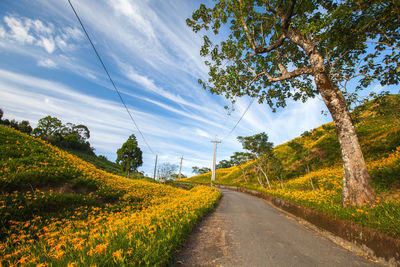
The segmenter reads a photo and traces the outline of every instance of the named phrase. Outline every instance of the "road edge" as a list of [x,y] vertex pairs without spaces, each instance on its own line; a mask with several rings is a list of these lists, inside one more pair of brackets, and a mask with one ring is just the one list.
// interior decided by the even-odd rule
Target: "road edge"
[[[391,266],[400,266],[400,240],[392,237],[388,235],[369,228],[358,225],[354,223],[334,218],[330,215],[305,207],[295,204],[279,198],[256,191],[240,187],[219,185],[214,186],[218,188],[231,190],[249,194],[265,200],[272,205],[279,209],[304,220],[314,226],[330,233],[337,237],[356,245],[361,248],[362,251],[370,257],[382,263],[385,263]],[[349,247],[344,244],[340,244],[327,235],[326,236],[327,238],[349,250]]]

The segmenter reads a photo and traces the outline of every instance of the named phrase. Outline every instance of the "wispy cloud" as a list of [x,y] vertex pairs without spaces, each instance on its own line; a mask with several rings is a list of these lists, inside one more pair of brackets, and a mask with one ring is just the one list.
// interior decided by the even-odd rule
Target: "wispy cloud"
[[49,59],[42,59],[44,60],[39,60],[37,64],[39,66],[49,68],[56,68],[57,66],[57,65],[53,60]]

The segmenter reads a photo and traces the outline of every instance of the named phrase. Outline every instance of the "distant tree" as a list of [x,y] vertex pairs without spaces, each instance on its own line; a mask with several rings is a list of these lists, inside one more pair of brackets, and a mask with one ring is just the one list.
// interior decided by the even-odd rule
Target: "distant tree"
[[254,157],[253,156],[251,153],[241,152],[236,152],[229,158],[231,159],[230,161],[240,169],[242,173],[242,176],[246,183],[248,183],[247,176],[247,168],[242,165],[247,162]]
[[107,157],[103,155],[98,155],[98,157],[99,159],[108,161]]
[[203,173],[211,172],[211,169],[207,167],[202,167],[200,168],[196,166],[192,167],[192,172],[196,174],[205,174]]
[[274,155],[272,155],[268,161],[267,166],[268,164],[268,169],[279,181],[282,189],[284,188],[282,175],[283,177],[284,173],[284,169],[282,164],[280,160]]
[[122,171],[127,172],[127,177],[129,178],[132,171],[137,171],[137,168],[143,164],[142,156],[142,152],[138,146],[138,144],[136,138],[134,134],[133,133],[117,152],[117,156],[116,163],[120,165],[122,170]]
[[2,109],[0,109],[0,123],[1,123],[4,113]]
[[55,139],[59,137],[62,131],[63,127],[61,120],[55,117],[47,116],[38,121],[38,123],[37,127],[33,130],[33,134],[36,136],[40,137],[47,140],[51,139]]
[[19,125],[18,121],[17,121],[14,119],[11,120],[9,125],[13,128],[17,130],[18,130],[18,123]]
[[31,134],[33,130],[31,126],[30,125],[29,121],[25,120],[21,121],[18,125],[18,129],[22,132],[29,134]]
[[[253,158],[257,158],[254,164],[257,170],[263,174],[270,190],[271,188],[270,182],[267,174],[265,170],[266,163],[272,157],[273,143],[268,141],[268,135],[264,132],[251,136],[245,137],[239,136],[237,137],[238,141],[242,144],[243,149],[248,150],[253,156]],[[264,187],[262,180],[257,176],[260,187]]]
[[[175,173],[174,172],[171,176],[172,179],[178,179],[179,178],[179,174]],[[181,174],[181,178],[186,178],[188,177],[183,174]]]
[[78,124],[80,125],[75,125],[72,127],[73,133],[77,134],[83,142],[90,138],[90,132],[87,126],[86,126],[82,124]]
[[193,166],[192,169],[192,173],[199,174],[199,167],[195,166]]
[[217,164],[216,165],[216,169],[229,168],[233,166],[234,164],[229,160],[222,160]]
[[176,174],[176,178],[177,176],[176,172],[178,168],[178,165],[169,163],[170,162],[164,162],[159,168],[159,176],[160,180],[165,181],[171,178],[173,179],[174,178],[174,174]]

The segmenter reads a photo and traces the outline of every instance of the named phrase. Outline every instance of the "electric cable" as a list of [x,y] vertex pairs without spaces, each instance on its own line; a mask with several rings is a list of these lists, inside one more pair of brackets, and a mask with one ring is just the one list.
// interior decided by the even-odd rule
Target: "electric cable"
[[222,139],[223,141],[232,133],[243,118],[251,106],[254,102],[256,98],[253,98],[249,104],[246,108],[239,120],[237,122],[228,134]]
[[153,155],[155,155],[155,154],[148,143],[147,142],[143,134],[139,128],[133,117],[130,112],[118,89],[110,75],[105,65],[93,43],[86,29],[77,13],[70,0],[68,0],[69,3],[74,13],[80,24],[96,55],[100,62],[108,77],[119,97],[128,114],[132,121],[134,125],[142,137],[145,143]]

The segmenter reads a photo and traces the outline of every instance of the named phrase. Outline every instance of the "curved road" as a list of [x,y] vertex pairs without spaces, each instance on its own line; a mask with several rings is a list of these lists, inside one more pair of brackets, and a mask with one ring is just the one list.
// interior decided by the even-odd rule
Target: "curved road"
[[203,220],[188,239],[184,247],[175,257],[175,266],[376,266],[378,265],[348,251],[323,237],[316,232],[304,227],[295,220],[273,207],[263,200],[246,194],[227,190],[222,190],[223,196],[215,211]]

